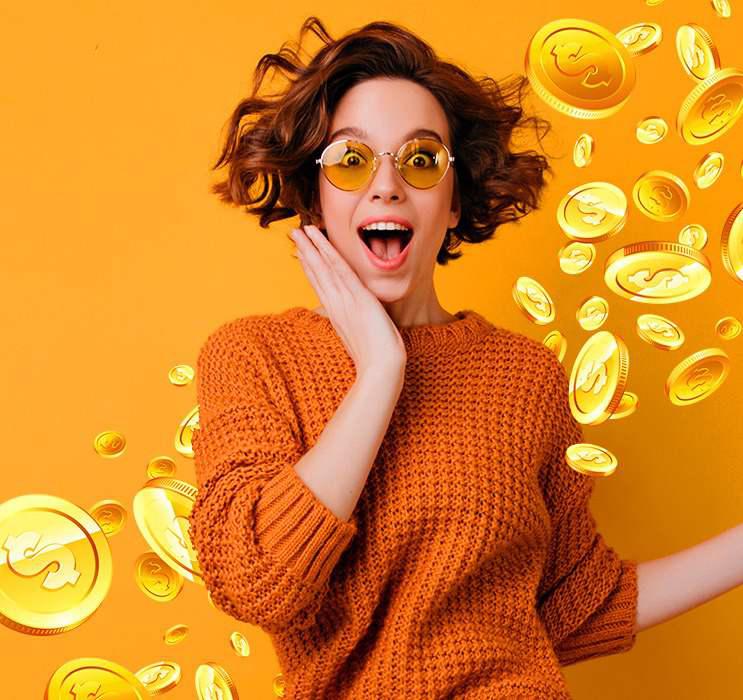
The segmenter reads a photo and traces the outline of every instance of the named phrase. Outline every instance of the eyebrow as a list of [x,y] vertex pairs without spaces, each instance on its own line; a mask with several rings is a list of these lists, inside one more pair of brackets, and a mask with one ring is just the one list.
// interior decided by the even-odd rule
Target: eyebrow
[[[329,142],[334,141],[336,137],[342,134],[349,134],[358,138],[368,138],[368,133],[362,129],[351,126],[347,127],[343,127],[334,131],[329,138]],[[404,135],[403,140],[406,141],[415,136],[426,136],[434,138],[444,143],[439,133],[433,130],[425,128],[416,128]]]

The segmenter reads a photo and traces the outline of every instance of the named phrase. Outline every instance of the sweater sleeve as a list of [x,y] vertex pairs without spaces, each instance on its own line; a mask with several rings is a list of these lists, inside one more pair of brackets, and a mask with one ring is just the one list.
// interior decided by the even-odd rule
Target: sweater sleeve
[[236,619],[254,624],[271,633],[311,625],[328,589],[329,576],[357,530],[356,514],[348,521],[339,518],[316,497],[292,466],[302,457],[294,416],[287,417],[277,406],[269,390],[271,373],[258,344],[240,324],[245,318],[223,324],[207,338],[197,357],[197,399],[199,407],[199,428],[193,431],[192,443],[198,492],[189,517],[190,533],[204,581],[215,605]]
[[595,657],[629,651],[635,643],[636,635],[633,631],[637,608],[637,561],[619,558],[597,530],[589,505],[595,478],[575,471],[566,462],[565,453],[569,445],[584,441],[582,427],[573,416],[568,401],[569,381],[565,368],[552,351],[548,350],[556,367],[550,370],[551,378],[548,382],[549,400],[556,401],[552,450],[540,473],[540,484],[552,525],[552,535],[546,563],[537,593],[537,607],[559,661],[564,666]]

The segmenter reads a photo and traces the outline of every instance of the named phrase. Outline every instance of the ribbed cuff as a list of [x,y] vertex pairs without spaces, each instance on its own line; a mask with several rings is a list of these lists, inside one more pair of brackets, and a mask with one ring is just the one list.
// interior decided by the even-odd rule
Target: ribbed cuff
[[316,585],[326,580],[357,530],[356,522],[339,519],[323,502],[319,500],[297,473],[292,464],[288,465],[262,486],[254,511],[255,521],[255,534],[258,544],[310,583]]

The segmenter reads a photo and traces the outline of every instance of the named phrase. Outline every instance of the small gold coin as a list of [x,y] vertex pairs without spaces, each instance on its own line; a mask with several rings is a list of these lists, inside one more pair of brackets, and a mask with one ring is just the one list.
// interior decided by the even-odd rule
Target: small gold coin
[[657,47],[662,42],[662,29],[659,24],[651,22],[641,22],[629,26],[617,32],[616,36],[632,55],[636,56],[648,53]]
[[127,518],[127,512],[124,506],[118,501],[112,499],[108,499],[97,502],[89,510],[90,514],[98,523],[106,536],[110,537],[122,530]]
[[168,373],[168,377],[171,384],[178,386],[183,386],[188,384],[194,379],[194,369],[190,366],[186,364],[180,364],[171,368]]
[[698,250],[702,250],[706,247],[708,240],[708,235],[706,229],[700,224],[688,224],[681,229],[678,236],[679,243],[690,246]]
[[517,306],[529,320],[539,325],[545,325],[555,320],[555,308],[554,303],[545,288],[534,279],[527,276],[521,276],[516,281],[512,289],[512,294]]
[[558,252],[560,269],[567,274],[574,275],[582,273],[591,266],[596,258],[596,249],[593,244],[574,241],[565,246]]
[[712,6],[720,18],[730,18],[732,14],[731,4],[730,4],[729,0],[711,0]]
[[185,457],[193,459],[194,455],[192,441],[199,428],[199,408],[197,404],[195,407],[190,410],[180,423],[175,437],[174,445],[177,452]]
[[584,300],[580,305],[576,314],[576,318],[580,326],[585,330],[592,331],[597,329],[604,324],[609,314],[609,303],[602,297],[595,295]]
[[594,139],[587,133],[580,134],[575,143],[573,151],[573,161],[576,167],[585,167],[591,163],[594,151]]
[[174,645],[183,641],[189,632],[189,627],[184,624],[176,624],[167,629],[163,636],[164,642],[168,645]]
[[82,657],[65,662],[54,672],[49,681],[45,693],[45,700],[64,700],[88,698],[109,698],[117,700],[147,700],[150,696],[149,692],[133,673],[119,664],[105,659],[89,657]]
[[728,376],[730,369],[730,361],[728,355],[722,350],[718,348],[708,348],[694,353],[677,364],[671,371],[664,385],[665,392],[671,402],[678,406],[684,406],[700,402],[708,397],[718,389]]
[[660,117],[655,116],[645,118],[638,123],[636,129],[636,137],[639,142],[648,145],[657,143],[664,139],[668,133],[669,128],[665,120]]
[[176,662],[168,661],[160,661],[148,665],[138,670],[135,674],[140,681],[151,695],[161,694],[177,685],[181,678],[181,668]]
[[616,250],[605,261],[604,280],[607,286],[618,295],[636,302],[659,304],[675,303],[693,298],[703,293],[711,284],[711,263],[704,253],[693,248],[673,241],[640,241]]
[[673,221],[684,214],[689,204],[690,196],[688,188],[680,178],[669,172],[662,170],[651,170],[640,176],[634,184],[632,194],[633,200],[640,211],[653,220],[664,222]]
[[250,655],[250,648],[247,638],[241,633],[236,631],[230,634],[230,641],[233,649],[237,655],[245,657]]
[[720,56],[717,48],[708,32],[701,26],[693,23],[689,23],[679,27],[676,34],[676,49],[678,57],[685,72],[694,79],[700,81],[705,79],[721,68]]
[[646,342],[656,348],[663,350],[675,350],[683,345],[685,338],[684,334],[681,328],[671,320],[659,315],[649,313],[640,315],[637,319],[636,324],[636,330],[639,337]]
[[283,698],[285,694],[285,682],[283,674],[279,673],[273,680],[273,691],[276,696],[280,698]]
[[636,71],[632,56],[622,43],[612,32],[600,25],[586,20],[570,18],[553,20],[541,27],[532,37],[525,56],[526,74],[537,95],[553,108],[575,118],[598,119],[612,116],[623,106],[630,96],[636,80]]
[[557,222],[569,238],[587,242],[596,242],[605,240],[619,233],[625,224],[627,216],[627,198],[620,188],[609,182],[587,182],[570,190],[559,203],[557,209]]
[[632,414],[636,411],[639,401],[637,394],[629,391],[625,391],[620,401],[619,405],[608,419],[618,419],[626,417]]
[[111,430],[100,432],[94,439],[94,450],[101,456],[107,458],[112,458],[120,456],[124,451],[126,447],[126,440],[122,433]]
[[723,170],[725,159],[722,153],[713,151],[705,155],[697,164],[694,171],[693,176],[696,185],[701,189],[706,189],[716,182]]
[[733,207],[724,224],[721,236],[720,248],[723,264],[727,272],[737,281],[743,283],[743,201]]
[[167,564],[154,552],[145,552],[138,557],[135,563],[135,579],[139,588],[149,597],[158,602],[169,602],[176,598],[183,588],[184,580],[181,575]]
[[607,449],[591,443],[582,442],[571,445],[566,450],[565,459],[566,463],[577,472],[592,477],[607,477],[615,473],[618,463],[616,457]]
[[176,471],[176,464],[174,460],[167,456],[159,456],[152,459],[147,466],[147,474],[148,478],[152,478],[168,476],[173,476]]
[[543,340],[542,343],[554,353],[561,363],[564,358],[567,347],[567,340],[559,330],[555,329],[547,334]]
[[738,337],[743,329],[743,325],[740,320],[732,316],[727,316],[720,319],[715,326],[715,330],[719,338],[730,340]]
[[195,682],[198,700],[212,700],[215,698],[222,700],[238,700],[238,694],[233,680],[224,668],[215,662],[208,662],[198,666],[195,673]]

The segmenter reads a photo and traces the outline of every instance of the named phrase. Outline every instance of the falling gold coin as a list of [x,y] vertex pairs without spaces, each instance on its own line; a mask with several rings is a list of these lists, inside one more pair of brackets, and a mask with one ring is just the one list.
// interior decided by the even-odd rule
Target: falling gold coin
[[730,340],[739,336],[743,327],[740,320],[732,316],[727,316],[720,319],[717,323],[715,327],[716,332],[719,337],[726,340]]
[[609,418],[612,419],[618,419],[626,417],[632,414],[636,411],[639,401],[637,394],[629,391],[625,391],[618,406]]
[[675,220],[684,214],[689,204],[690,196],[688,188],[680,178],[669,172],[661,170],[651,170],[640,176],[635,182],[632,193],[633,199],[638,209],[645,215],[654,220],[664,222]]
[[48,635],[62,633],[77,627],[96,611],[108,593],[112,579],[112,558],[108,539],[95,519],[83,509],[65,499],[43,494],[31,494],[11,498],[0,505],[0,621],[11,629],[31,635]]
[[152,459],[147,466],[147,475],[149,479],[154,478],[174,475],[176,471],[176,464],[174,460],[167,456],[159,456]]
[[285,680],[283,674],[279,673],[273,680],[273,691],[276,696],[280,698],[283,698],[285,694]]
[[199,429],[199,408],[197,404],[195,407],[190,410],[180,423],[175,437],[174,446],[178,453],[188,458],[193,458],[194,455],[192,442],[194,435]]
[[700,402],[708,397],[718,389],[728,376],[730,369],[730,361],[728,355],[722,350],[718,348],[709,348],[696,352],[678,363],[669,374],[664,387],[667,396],[674,405],[684,406]]
[[581,303],[576,314],[576,318],[580,326],[585,330],[592,331],[597,329],[606,322],[609,312],[609,303],[602,297],[595,295],[588,298]]
[[619,187],[607,182],[589,182],[578,186],[569,191],[558,204],[557,213],[558,224],[569,237],[582,241],[596,242],[605,240],[620,232],[625,223],[627,216],[627,200],[625,194]]
[[681,229],[678,238],[679,243],[690,246],[698,250],[702,250],[706,247],[708,240],[708,235],[706,229],[700,224],[688,224]]
[[616,250],[605,261],[604,280],[607,286],[618,295],[636,302],[659,304],[679,303],[695,297],[703,293],[711,285],[711,264],[705,253],[673,241],[640,241]]
[[512,294],[517,306],[529,320],[539,325],[544,325],[555,320],[555,310],[554,303],[544,287],[531,277],[521,276],[516,281],[512,289]]
[[183,588],[184,580],[180,574],[163,561],[155,552],[145,552],[138,557],[135,563],[135,579],[139,588],[149,597],[158,602],[168,602],[176,598]]
[[54,672],[49,681],[45,693],[45,700],[65,700],[89,698],[108,698],[119,700],[146,700],[151,697],[146,688],[132,672],[119,664],[105,659],[89,657],[82,657],[65,662]]
[[109,499],[100,501],[95,504],[89,509],[89,513],[98,523],[106,536],[110,537],[122,530],[127,517],[127,512],[124,506],[116,500]]
[[657,6],[663,3],[664,0],[646,0],[646,5],[649,6]]
[[738,120],[743,112],[743,72],[734,68],[722,68],[694,86],[682,103],[678,113],[676,122],[678,132],[685,142],[691,145],[700,145],[708,143],[726,133]]
[[189,630],[188,626],[184,624],[176,624],[167,629],[163,636],[164,642],[168,645],[174,645],[183,641],[188,634]]
[[681,328],[671,320],[656,314],[642,314],[637,318],[636,325],[636,330],[639,337],[646,342],[656,348],[663,350],[675,350],[683,345],[685,338],[684,334]]
[[618,463],[616,457],[608,450],[597,445],[589,443],[577,443],[567,447],[565,458],[568,465],[577,472],[592,477],[607,477],[615,473]]
[[664,139],[668,132],[668,126],[664,119],[654,116],[643,119],[637,124],[636,131],[636,137],[639,142],[645,144],[654,144],[659,142]]
[[590,267],[596,258],[596,249],[593,244],[574,241],[561,248],[558,253],[559,259],[559,263],[561,270],[567,274],[574,275],[582,273]]
[[250,647],[248,641],[242,633],[236,631],[230,634],[230,641],[233,649],[237,655],[245,657],[250,656]]
[[588,133],[582,133],[577,139],[573,151],[573,161],[576,167],[585,167],[591,163],[594,151],[594,140]]
[[142,668],[135,673],[136,676],[151,695],[155,695],[160,694],[175,687],[179,682],[181,678],[181,668],[176,662],[168,661],[160,661],[148,665]]
[[541,342],[554,353],[561,363],[564,358],[567,347],[567,341],[561,332],[555,329],[549,332]]
[[732,11],[730,3],[728,0],[711,0],[712,7],[714,8],[719,17],[724,18],[730,18],[732,14]]
[[682,66],[686,73],[695,80],[704,80],[721,68],[719,52],[710,35],[703,27],[693,23],[689,23],[679,27],[676,34],[676,51]]
[[662,29],[659,24],[650,22],[643,22],[631,25],[617,32],[616,36],[632,55],[636,56],[648,53],[658,46],[662,40]]
[[124,452],[126,445],[126,439],[121,433],[111,430],[100,432],[94,439],[94,450],[101,456],[107,458],[112,458],[120,456]]
[[187,385],[194,379],[194,370],[191,366],[184,364],[177,365],[170,369],[168,374],[169,380],[173,385],[182,386]]
[[212,700],[217,697],[221,700],[238,700],[238,696],[236,688],[232,679],[225,669],[215,662],[208,662],[198,666],[195,673],[195,682],[198,700]]
[[743,202],[739,202],[732,210],[724,223],[721,238],[720,247],[723,264],[727,272],[737,281],[743,283]]
[[548,105],[572,117],[584,119],[598,119],[608,117],[618,112],[628,99],[635,84],[636,72],[632,56],[615,35],[601,25],[586,20],[570,18],[554,20],[541,27],[533,36],[527,49],[525,60],[526,74],[535,91]]
[[713,151],[705,155],[697,164],[694,171],[693,176],[695,183],[701,190],[709,187],[716,182],[723,170],[725,159],[722,153]]

